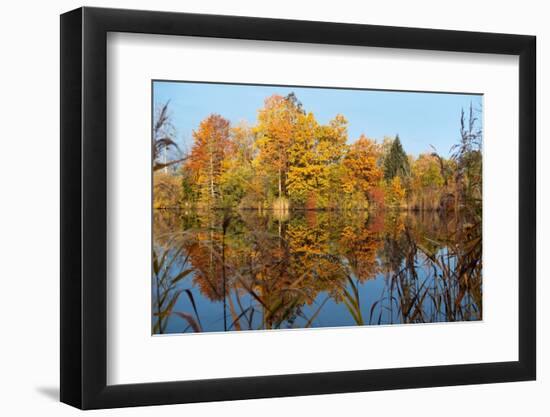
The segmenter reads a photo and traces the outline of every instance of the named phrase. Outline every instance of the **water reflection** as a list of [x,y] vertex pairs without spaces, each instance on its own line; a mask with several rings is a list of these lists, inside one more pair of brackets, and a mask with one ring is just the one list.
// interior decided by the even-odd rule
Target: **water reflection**
[[371,213],[364,211],[287,211],[283,213],[252,210],[230,211],[204,211],[156,210],[154,214],[154,236],[152,294],[153,301],[152,326],[153,333],[173,333],[413,323],[480,320],[482,316],[481,255],[481,224],[457,216],[443,217],[434,212],[409,213],[397,212]]

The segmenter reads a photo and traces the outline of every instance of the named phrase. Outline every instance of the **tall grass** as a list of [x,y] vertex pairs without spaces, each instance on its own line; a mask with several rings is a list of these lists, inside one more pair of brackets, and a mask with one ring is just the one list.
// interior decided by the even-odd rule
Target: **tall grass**
[[[152,334],[161,334],[165,333],[169,318],[174,315],[180,317],[187,323],[187,327],[183,328],[183,333],[190,327],[196,332],[202,331],[200,319],[192,290],[189,288],[179,288],[178,283],[194,272],[188,265],[189,255],[182,256],[183,248],[181,245],[175,249],[170,248],[166,249],[159,248],[153,250],[153,302],[152,304],[154,320],[152,326]],[[188,298],[192,306],[193,313],[174,310],[177,302],[183,293]]]

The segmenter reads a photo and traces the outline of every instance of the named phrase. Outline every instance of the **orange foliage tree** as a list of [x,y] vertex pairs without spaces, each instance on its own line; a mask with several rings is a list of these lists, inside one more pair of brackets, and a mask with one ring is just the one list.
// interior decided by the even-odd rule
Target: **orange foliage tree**
[[368,192],[381,180],[383,173],[377,163],[379,155],[379,149],[375,142],[362,134],[359,139],[351,145],[343,161],[345,169],[345,174],[343,182],[343,188],[345,192],[351,195],[358,190],[368,199]]
[[202,201],[209,206],[214,205],[220,196],[220,178],[223,172],[223,164],[225,156],[230,152],[231,143],[229,139],[230,129],[230,122],[217,114],[212,114],[200,123],[199,128],[193,132],[194,142],[188,162],[187,166],[194,174],[195,179],[200,188],[200,192]]

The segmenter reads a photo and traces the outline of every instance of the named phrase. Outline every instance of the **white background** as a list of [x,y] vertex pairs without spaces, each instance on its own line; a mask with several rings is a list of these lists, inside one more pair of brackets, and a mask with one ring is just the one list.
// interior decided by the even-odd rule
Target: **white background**
[[[54,4],[36,1],[4,4],[1,16],[2,84],[1,94],[2,148],[0,168],[3,202],[0,215],[3,290],[0,305],[3,329],[0,359],[2,399],[0,409],[4,415],[74,415],[77,411],[57,403],[59,330],[58,320],[59,226],[59,135],[59,46],[58,14],[82,4],[71,1],[59,1]],[[263,16],[378,24],[534,34],[538,36],[538,50],[539,224],[538,260],[547,256],[549,251],[550,221],[539,214],[550,209],[548,184],[550,168],[541,164],[550,154],[549,144],[540,140],[548,134],[548,121],[542,120],[550,95],[550,85],[542,73],[548,74],[550,33],[542,1],[496,2],[463,1],[452,3],[429,1],[356,2],[343,0],[336,2],[301,2],[280,0],[276,2],[205,0],[184,4],[180,1],[135,1],[89,1],[87,5]],[[439,416],[484,415],[548,415],[548,398],[550,371],[547,358],[550,340],[550,309],[541,296],[550,290],[544,267],[539,260],[538,310],[539,361],[537,382],[351,394],[119,410],[93,413],[101,415],[218,415],[233,416],[254,415],[271,416],[309,414],[333,416],[338,413]]]
[[[518,57],[508,56],[298,44],[237,40],[222,40],[112,33],[108,38],[108,243],[108,384],[118,384],[312,372],[509,361],[517,361],[518,221]],[[483,92],[484,161],[483,288],[483,322],[448,323],[416,326],[373,326],[293,331],[240,332],[150,337],[151,286],[151,235],[150,144],[151,78],[242,82],[433,91]],[[238,65],[217,66],[218,62],[232,62],[238,55]],[[195,361],[178,361],[182,351]],[[503,237],[502,224],[508,224],[509,232]],[[289,346],[294,346],[290,355],[281,355]],[[293,62],[292,66],[280,66],[280,62]],[[131,158],[125,151],[132,149]],[[209,358],[206,363],[198,358]]]

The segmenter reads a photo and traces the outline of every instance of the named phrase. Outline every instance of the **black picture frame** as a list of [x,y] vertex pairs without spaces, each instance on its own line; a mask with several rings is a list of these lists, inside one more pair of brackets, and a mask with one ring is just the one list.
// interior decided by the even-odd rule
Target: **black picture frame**
[[[336,393],[534,380],[536,376],[536,54],[536,38],[532,36],[272,19],[96,8],[85,7],[63,14],[61,18],[61,355],[61,401],[79,408],[88,409]],[[121,32],[277,41],[514,55],[519,56],[519,311],[519,361],[506,362],[266,376],[107,386],[107,179],[106,41],[108,32]]]

